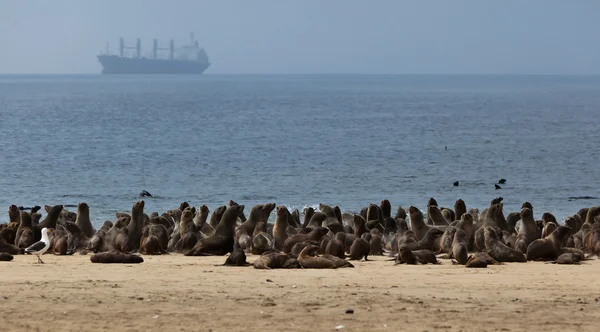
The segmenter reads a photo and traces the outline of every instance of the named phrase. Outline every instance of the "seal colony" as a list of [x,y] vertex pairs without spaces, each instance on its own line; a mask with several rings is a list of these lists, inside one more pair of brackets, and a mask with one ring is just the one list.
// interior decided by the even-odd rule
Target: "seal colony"
[[[0,261],[11,261],[12,255],[27,254],[43,255],[91,254],[91,263],[143,263],[142,255],[159,255],[178,253],[188,256],[226,256],[223,266],[252,266],[257,269],[296,268],[326,269],[353,268],[352,260],[368,260],[369,256],[388,256],[394,265],[441,264],[440,259],[449,259],[451,264],[477,268],[511,262],[543,261],[559,264],[579,264],[600,254],[600,206],[586,207],[567,217],[561,225],[552,214],[545,212],[540,219],[535,219],[533,204],[524,202],[520,211],[504,212],[503,197],[497,197],[481,210],[467,207],[462,198],[455,201],[452,208],[441,206],[431,197],[427,204],[426,215],[414,206],[396,208],[396,214],[392,217],[392,206],[389,200],[368,204],[357,213],[341,210],[339,206],[321,203],[317,210],[307,207],[302,212],[268,202],[253,206],[247,216],[243,213],[247,207],[232,200],[210,212],[206,205],[200,205],[197,209],[186,202],[169,211],[146,213],[144,201],[140,200],[133,204],[131,211],[116,213],[115,220],[106,220],[97,231],[90,222],[90,207],[84,202],[77,204],[77,213],[68,211],[65,205],[43,206],[48,215],[42,220],[40,215],[33,218],[32,213],[13,205],[8,208],[9,221],[0,225],[0,253],[4,253]],[[276,210],[275,224],[268,224],[269,217]],[[247,254],[257,255],[253,262],[246,262]]]

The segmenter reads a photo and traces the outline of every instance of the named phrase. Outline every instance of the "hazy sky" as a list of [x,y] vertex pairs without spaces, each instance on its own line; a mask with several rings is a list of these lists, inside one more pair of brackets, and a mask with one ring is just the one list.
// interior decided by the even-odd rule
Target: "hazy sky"
[[150,52],[153,37],[166,41],[173,37],[177,44],[188,43],[192,30],[206,51],[212,64],[206,73],[503,73],[556,74],[600,74],[600,0],[567,0],[462,1],[342,0],[213,0],[0,0],[0,73],[99,73],[101,68],[95,56],[104,51],[106,41],[110,42],[112,52],[116,54],[119,36],[133,43],[137,37],[142,38],[142,47]]

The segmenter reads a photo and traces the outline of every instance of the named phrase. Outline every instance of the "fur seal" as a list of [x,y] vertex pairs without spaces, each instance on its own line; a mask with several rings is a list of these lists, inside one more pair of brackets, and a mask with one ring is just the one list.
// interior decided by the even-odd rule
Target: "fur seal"
[[382,213],[382,216],[384,219],[392,217],[391,216],[391,204],[389,200],[385,199],[380,202],[380,209]]
[[407,214],[405,210],[402,206],[398,206],[394,219],[401,219],[406,220],[407,216]]
[[298,257],[298,261],[299,261],[302,268],[325,269],[334,269],[338,267],[334,264],[331,260],[321,257],[316,256],[316,252],[319,247],[312,245],[308,245],[301,251]]
[[448,222],[444,217],[442,213],[438,207],[434,205],[429,205],[427,211],[427,216],[428,220],[431,220],[432,224],[438,226],[443,226],[448,225]]
[[21,254],[24,252],[24,248],[20,248],[14,245],[7,243],[3,237],[0,237],[0,253],[7,253],[12,255]]
[[316,227],[307,234],[302,234],[300,233],[293,236],[289,237],[284,241],[283,250],[284,253],[290,253],[295,244],[304,242],[305,241],[314,241],[320,243],[321,239],[330,231],[324,227]]
[[15,258],[12,255],[6,252],[0,252],[0,261],[11,261]]
[[394,265],[402,264],[404,263],[410,265],[416,265],[418,261],[408,246],[404,245],[400,245],[398,249],[398,255],[397,257]]
[[275,249],[279,250],[283,250],[283,245],[288,236],[286,230],[289,225],[288,219],[289,217],[289,213],[288,209],[284,206],[277,207],[275,223],[273,227],[273,233],[274,245]]
[[288,268],[300,268],[300,264],[297,258],[295,258],[287,254],[271,251],[264,253],[253,262],[252,264],[255,269],[265,269]]
[[273,237],[267,233],[267,226],[265,222],[261,221],[256,224],[253,234],[252,239],[252,254],[259,255],[266,251],[273,249],[274,244]]
[[327,245],[325,250],[325,254],[327,254],[338,257],[339,258],[345,258],[345,241],[346,235],[344,232],[340,232],[336,234],[334,239],[330,240]]
[[462,215],[468,212],[464,200],[460,199],[458,199],[457,201],[456,199],[454,206],[454,210],[455,218],[457,219],[461,219]]
[[77,211],[77,215],[75,223],[79,228],[88,238],[92,237],[95,231],[90,220],[89,211],[89,205],[84,202],[78,203]]
[[470,256],[469,256],[465,265],[468,268],[484,268],[488,266],[489,265],[499,265],[503,263],[497,261],[494,259],[488,254],[484,252],[478,252]]
[[26,248],[34,243],[34,235],[32,222],[31,215],[27,212],[23,210],[20,214],[20,222],[16,233],[15,240],[14,244],[20,248]]
[[[227,207],[223,205],[216,208],[211,215],[209,220],[209,224],[213,229],[216,228],[220,221],[223,215],[227,208]],[[252,230],[249,230],[251,231],[246,233],[250,234],[252,233],[254,227],[252,227]]]
[[184,254],[185,256],[224,255],[233,251],[234,241],[234,230],[235,224],[239,215],[244,209],[244,205],[234,205],[227,208],[215,230],[215,233],[211,236],[206,238],[200,239],[196,245],[189,251]]
[[208,219],[209,213],[210,212],[209,208],[205,205],[201,205],[198,209],[193,219],[193,221],[195,225],[198,230],[202,230]]
[[[243,211],[238,218],[241,222],[242,223],[246,221],[247,219]],[[238,203],[232,200],[229,200],[228,203],[229,206],[238,205],[239,205]]]
[[533,241],[527,248],[527,259],[531,261],[532,260],[554,260],[560,255],[560,251],[564,238],[570,234],[571,228],[567,226],[560,226],[546,237]]
[[540,238],[539,231],[534,219],[532,210],[528,208],[521,208],[521,226],[518,233],[514,248],[519,251],[523,253],[527,253],[527,249],[531,242],[535,240]]
[[222,266],[247,266],[251,265],[246,261],[247,258],[244,252],[238,244],[234,245],[234,249],[231,254],[227,257],[225,262]]
[[579,265],[580,263],[580,258],[579,256],[572,253],[564,253],[559,256],[558,256],[556,260],[550,262],[550,263],[557,264],[568,264],[570,265],[575,264]]
[[525,262],[528,260],[523,253],[517,250],[510,248],[501,242],[500,241],[497,234],[493,227],[489,226],[485,226],[484,228],[485,246],[487,253],[494,259],[500,262]]
[[458,264],[464,265],[467,263],[468,257],[467,241],[467,237],[466,233],[462,230],[457,228],[455,232],[451,248],[452,257],[458,262]]
[[89,257],[92,263],[115,263],[132,264],[141,263],[145,260],[141,256],[133,254],[126,254],[118,252],[104,252],[100,253],[97,253]]
[[41,241],[41,230],[44,228],[55,229],[57,224],[58,218],[61,213],[63,209],[63,205],[56,205],[51,207],[47,206],[44,207],[49,211],[45,219],[37,225],[33,227],[34,237],[34,242]]
[[349,249],[349,259],[352,260],[359,260],[363,258],[363,256],[366,262],[368,260],[367,256],[369,255],[371,249],[370,246],[369,242],[361,238],[356,237]]

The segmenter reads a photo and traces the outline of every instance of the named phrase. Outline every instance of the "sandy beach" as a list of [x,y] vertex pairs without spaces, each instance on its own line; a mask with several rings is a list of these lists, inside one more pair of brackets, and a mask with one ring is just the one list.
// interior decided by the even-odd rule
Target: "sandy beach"
[[[188,257],[178,254],[160,256],[144,256],[145,262],[137,265],[91,264],[87,255],[66,256],[44,255],[45,264],[37,264],[35,256],[17,255],[13,262],[0,262],[0,331],[283,331],[414,331],[596,331],[600,320],[600,298],[599,287],[600,261],[595,259],[573,266],[547,264],[540,262],[512,263],[480,269],[468,269],[463,266],[454,266],[447,260],[441,260],[441,265],[394,266],[386,257],[374,257],[372,261],[353,262],[356,268],[329,270],[258,270],[251,267],[234,267],[214,266],[224,262],[225,257]],[[347,309],[355,310],[353,314],[345,314]],[[257,256],[248,256],[251,263]]]

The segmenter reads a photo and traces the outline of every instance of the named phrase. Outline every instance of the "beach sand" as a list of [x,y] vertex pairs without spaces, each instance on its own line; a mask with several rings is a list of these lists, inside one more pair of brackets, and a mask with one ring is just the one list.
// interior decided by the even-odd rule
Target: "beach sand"
[[[91,264],[89,256],[76,255],[72,256],[43,255],[44,264],[37,264],[35,256],[16,256],[13,262],[0,262],[0,331],[312,331],[402,331],[597,331],[600,324],[600,260],[594,259],[575,266],[547,264],[541,262],[513,263],[481,269],[468,269],[443,260],[441,265],[395,265],[385,257],[372,257],[373,261],[354,262],[355,268],[331,270],[258,270],[251,267],[234,267],[214,266],[224,262],[225,257],[188,257],[178,254],[159,256],[144,256],[145,262],[137,265]],[[249,255],[247,261],[252,262],[257,257]],[[354,309],[354,314],[346,314],[346,309]]]

